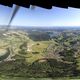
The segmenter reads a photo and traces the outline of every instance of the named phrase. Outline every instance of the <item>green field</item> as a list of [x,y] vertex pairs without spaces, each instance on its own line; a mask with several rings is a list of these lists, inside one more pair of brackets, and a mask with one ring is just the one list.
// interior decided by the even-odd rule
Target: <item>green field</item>
[[52,41],[35,41],[37,42],[32,42],[27,45],[30,45],[32,43],[33,45],[29,48],[31,48],[31,52],[30,50],[28,55],[27,53],[27,56],[31,56],[31,57],[27,59],[30,63],[42,58],[44,58],[45,50],[45,48],[46,50],[48,46],[52,43],[54,42]]

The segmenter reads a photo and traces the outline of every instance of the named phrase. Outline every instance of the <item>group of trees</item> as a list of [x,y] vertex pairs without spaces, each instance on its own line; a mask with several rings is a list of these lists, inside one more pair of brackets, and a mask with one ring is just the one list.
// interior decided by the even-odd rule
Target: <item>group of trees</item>
[[43,41],[50,40],[50,35],[46,32],[35,32],[37,31],[29,33],[29,38],[35,41]]
[[[79,58],[80,58],[80,57],[78,57],[80,52],[79,53],[80,44],[79,40],[80,41],[79,37],[80,35],[74,35],[74,33],[70,33],[64,32],[66,33],[63,33],[57,37],[54,37],[54,39],[57,44],[52,44],[47,48],[46,55],[45,57],[49,59],[49,62],[52,68],[52,73],[50,74],[57,76],[63,76],[61,75],[68,76],[72,76],[70,75],[75,76],[79,76],[80,69],[77,70],[77,68],[79,65],[78,64],[80,64],[80,63],[78,63],[77,58]],[[65,67],[62,66],[63,64],[64,66]],[[50,60],[51,59],[53,60]],[[60,61],[62,62],[59,62]],[[62,67],[59,67],[60,66]]]

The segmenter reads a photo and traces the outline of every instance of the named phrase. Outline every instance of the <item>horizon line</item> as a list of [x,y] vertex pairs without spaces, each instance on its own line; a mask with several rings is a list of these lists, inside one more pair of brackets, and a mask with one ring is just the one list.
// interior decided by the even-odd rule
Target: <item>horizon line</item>
[[45,27],[52,27],[50,28],[55,27],[80,27],[80,26],[56,26],[58,25],[54,26],[25,26],[13,25],[0,25],[0,28],[2,26],[6,27],[4,26],[8,27],[9,26],[14,27],[12,26],[17,27],[35,27],[39,28],[42,27],[40,28]]

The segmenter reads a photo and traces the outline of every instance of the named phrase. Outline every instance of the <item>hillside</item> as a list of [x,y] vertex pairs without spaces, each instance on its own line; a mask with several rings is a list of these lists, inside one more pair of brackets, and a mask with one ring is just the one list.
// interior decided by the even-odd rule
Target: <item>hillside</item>
[[0,34],[0,76],[4,76],[19,77],[28,77],[41,78],[46,77],[50,78],[61,77],[78,77],[80,74],[79,75],[80,69],[80,31],[78,30],[66,30],[60,31],[54,30],[56,31],[44,30],[30,30],[28,31],[20,30],[16,29],[18,30],[10,30],[4,33]]

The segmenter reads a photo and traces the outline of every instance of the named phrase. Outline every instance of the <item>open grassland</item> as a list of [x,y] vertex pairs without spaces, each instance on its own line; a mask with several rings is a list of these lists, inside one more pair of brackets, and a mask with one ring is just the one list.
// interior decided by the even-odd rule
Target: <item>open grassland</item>
[[29,50],[27,56],[28,57],[30,58],[26,58],[27,61],[31,63],[39,59],[44,58],[45,50],[45,48],[46,50],[48,46],[52,43],[54,43],[54,41],[37,41],[33,42],[35,41],[30,41],[28,44],[30,52]]
[[51,41],[36,41],[32,47],[32,50],[35,52],[43,53],[43,51],[53,42]]

